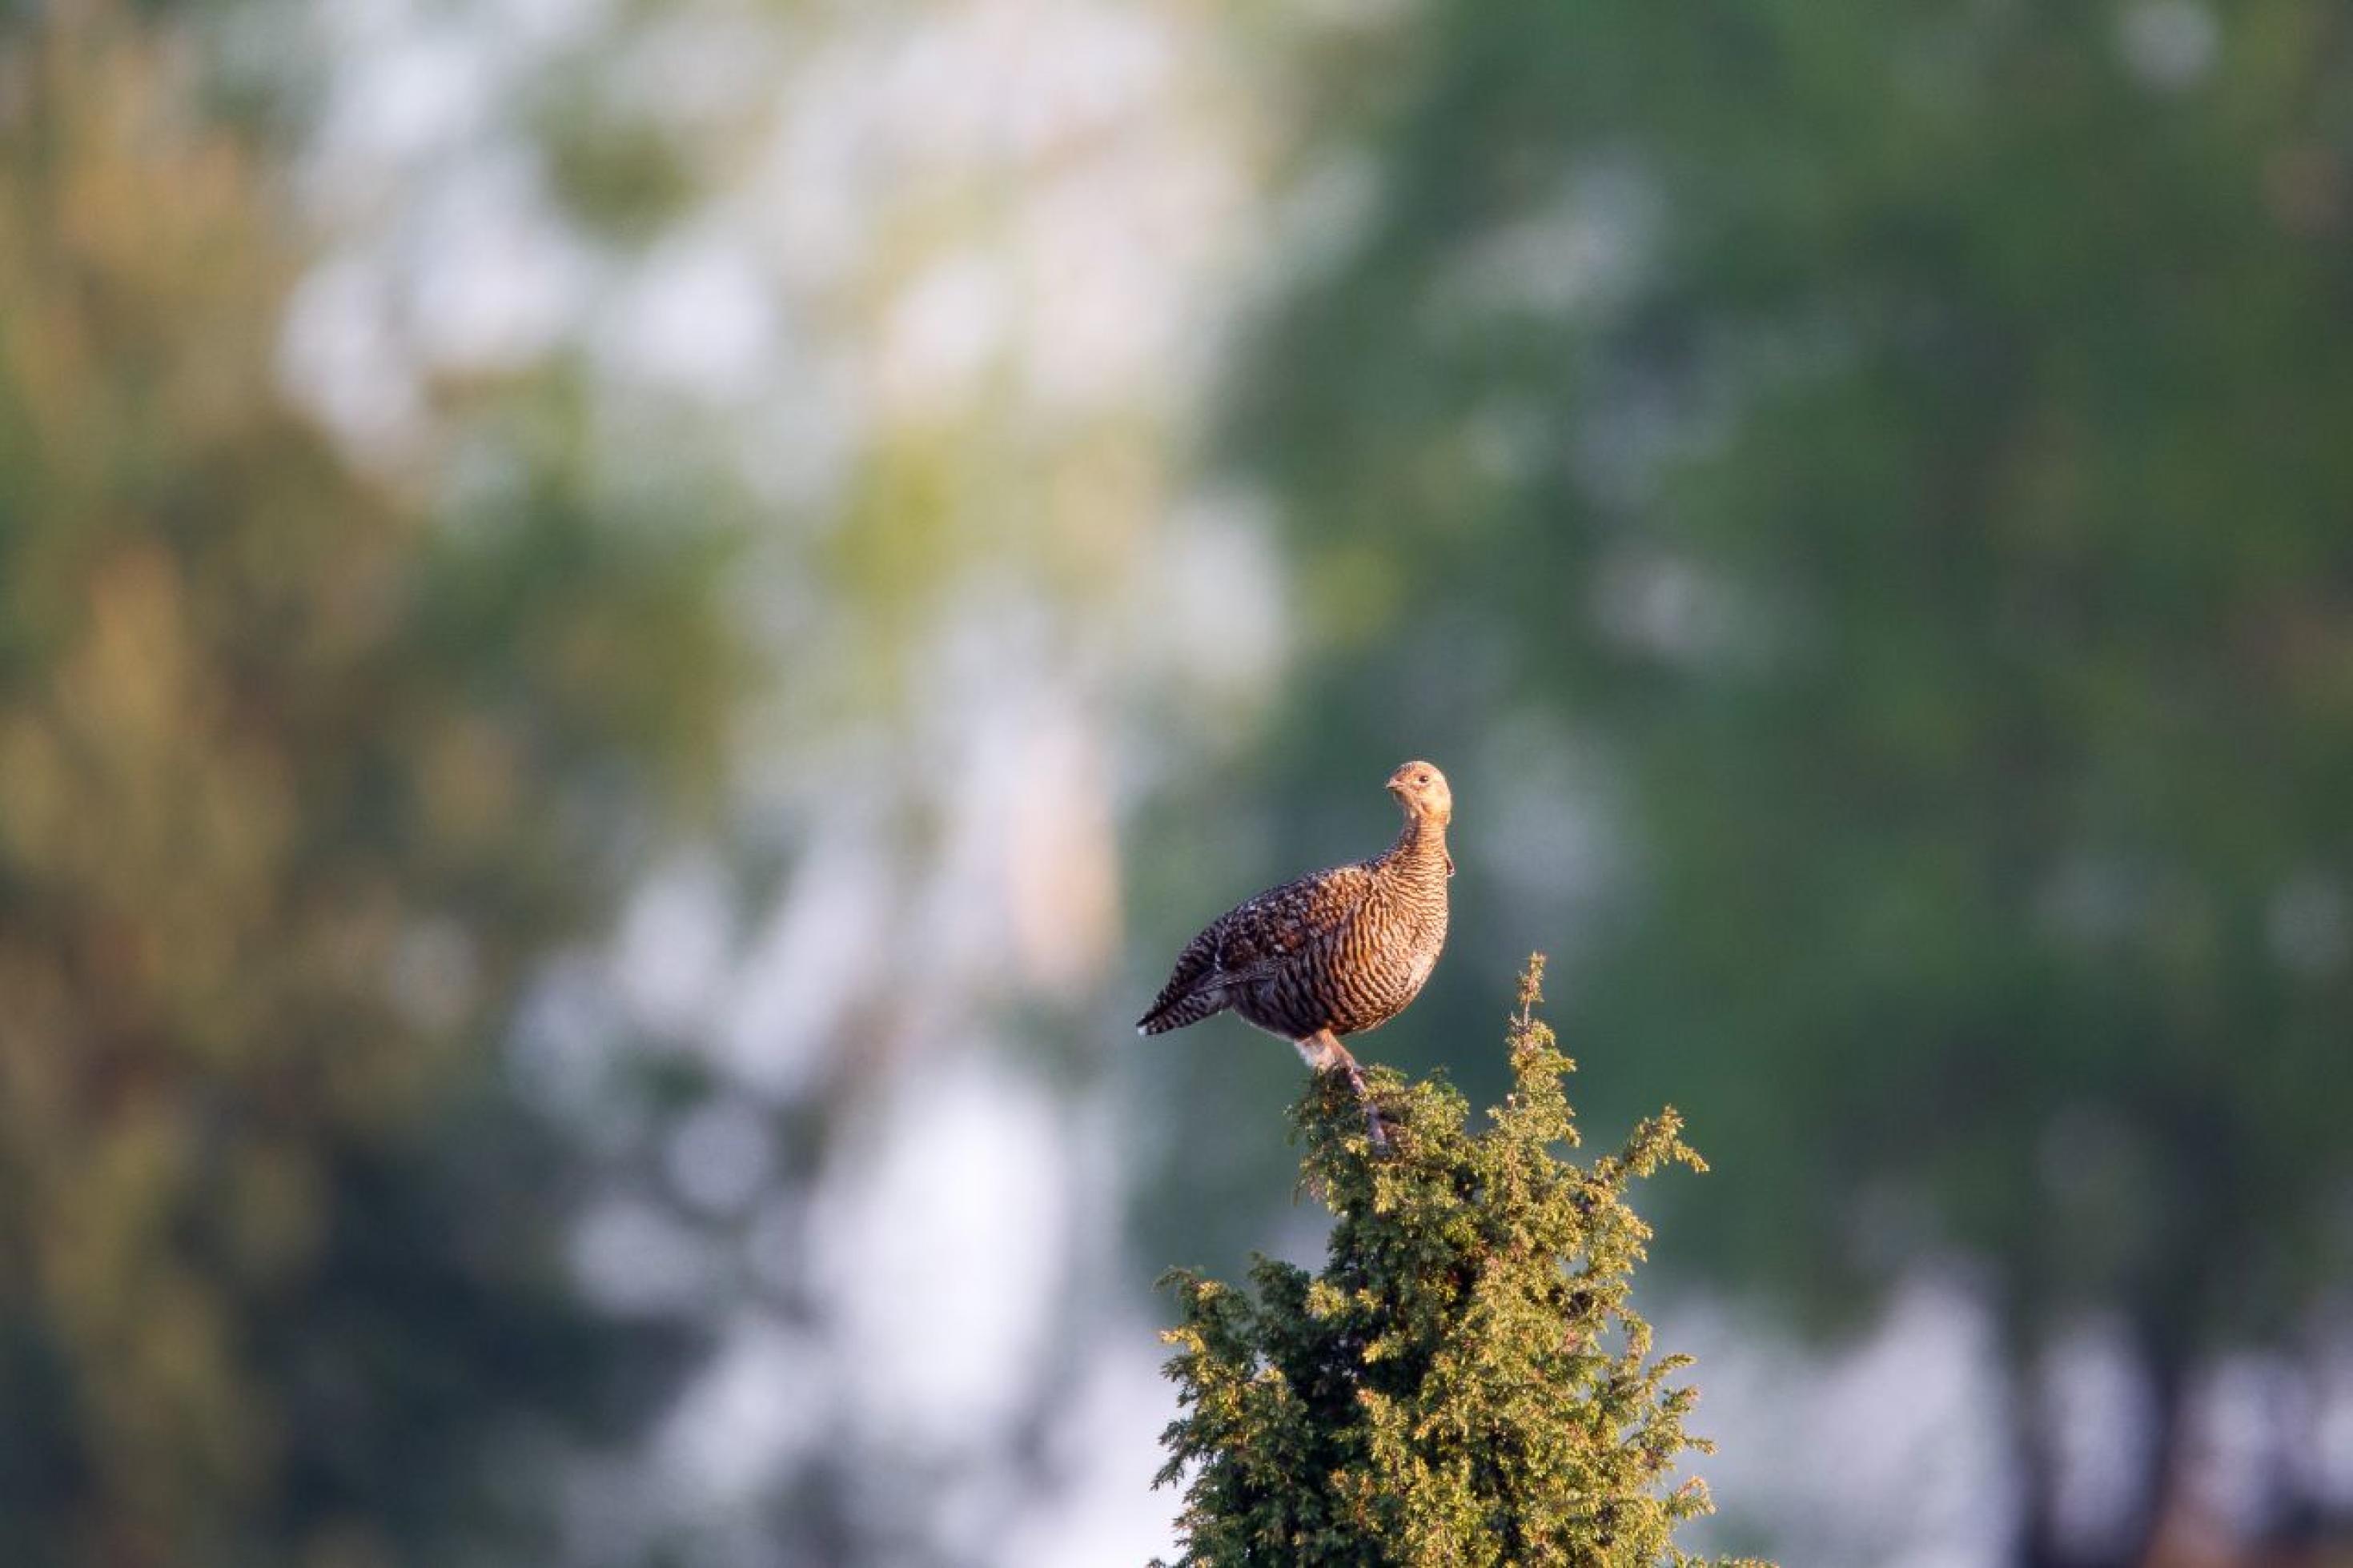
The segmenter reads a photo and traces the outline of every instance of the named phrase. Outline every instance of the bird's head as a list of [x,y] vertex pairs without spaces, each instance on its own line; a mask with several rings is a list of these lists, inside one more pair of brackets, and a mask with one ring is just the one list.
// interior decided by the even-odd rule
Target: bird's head
[[1398,767],[1388,779],[1386,788],[1398,799],[1409,817],[1431,819],[1442,824],[1451,819],[1451,798],[1448,783],[1439,769],[1425,761],[1410,761]]

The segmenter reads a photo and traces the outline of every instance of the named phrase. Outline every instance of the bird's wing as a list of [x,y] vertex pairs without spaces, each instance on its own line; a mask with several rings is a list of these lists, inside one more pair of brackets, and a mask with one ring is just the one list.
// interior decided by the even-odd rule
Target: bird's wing
[[1227,984],[1256,978],[1284,963],[1300,951],[1334,938],[1364,904],[1374,884],[1371,870],[1361,862],[1321,871],[1261,893],[1229,912],[1210,928],[1220,935],[1219,963],[1221,980]]
[[1180,953],[1169,980],[1139,1026],[1145,1033],[1156,1033],[1195,1022],[1226,1005],[1229,991],[1266,977],[1303,949],[1332,939],[1364,903],[1374,883],[1369,867],[1358,863],[1320,871],[1262,892],[1225,913],[1197,935]]

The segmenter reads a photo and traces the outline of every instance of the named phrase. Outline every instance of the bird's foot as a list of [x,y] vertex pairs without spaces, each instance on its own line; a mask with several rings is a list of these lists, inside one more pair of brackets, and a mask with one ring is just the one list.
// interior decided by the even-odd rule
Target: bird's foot
[[1345,1065],[1345,1074],[1364,1110],[1370,1144],[1377,1150],[1388,1150],[1388,1142],[1383,1118],[1357,1065],[1351,1058]]
[[1311,1068],[1319,1072],[1337,1072],[1344,1075],[1365,1110],[1369,1141],[1375,1149],[1386,1151],[1389,1146],[1385,1123],[1356,1061],[1335,1035],[1325,1029],[1295,1044]]

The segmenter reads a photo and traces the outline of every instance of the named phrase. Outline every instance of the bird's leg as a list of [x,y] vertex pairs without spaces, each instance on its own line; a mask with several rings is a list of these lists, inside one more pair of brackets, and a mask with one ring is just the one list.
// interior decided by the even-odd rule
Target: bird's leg
[[1311,1068],[1317,1071],[1338,1071],[1345,1074],[1365,1110],[1369,1139],[1375,1148],[1387,1149],[1388,1140],[1381,1116],[1367,1089],[1357,1062],[1328,1027],[1295,1043],[1299,1051]]

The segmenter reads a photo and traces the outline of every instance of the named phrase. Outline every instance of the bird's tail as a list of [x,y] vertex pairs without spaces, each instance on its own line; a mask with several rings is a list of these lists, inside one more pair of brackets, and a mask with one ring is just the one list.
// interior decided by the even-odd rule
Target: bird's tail
[[1223,1010],[1229,1005],[1222,994],[1215,989],[1181,994],[1172,996],[1164,994],[1136,1024],[1139,1035],[1153,1036],[1187,1026]]

